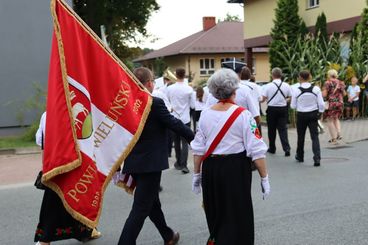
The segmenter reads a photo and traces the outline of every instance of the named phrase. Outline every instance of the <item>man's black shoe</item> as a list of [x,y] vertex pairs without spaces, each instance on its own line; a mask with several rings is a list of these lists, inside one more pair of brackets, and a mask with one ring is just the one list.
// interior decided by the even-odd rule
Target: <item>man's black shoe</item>
[[174,168],[178,170],[182,170],[182,167],[180,166],[175,162],[174,164]]
[[267,152],[272,153],[270,154],[275,154],[275,150],[268,149]]
[[290,151],[286,151],[285,154],[286,157],[289,157],[290,155]]
[[295,159],[299,162],[304,162],[304,160],[297,155],[296,154]]
[[183,167],[182,169],[182,173],[185,174],[189,173],[190,172],[188,168],[187,167]]
[[320,162],[314,162],[314,167],[319,167],[320,166]]

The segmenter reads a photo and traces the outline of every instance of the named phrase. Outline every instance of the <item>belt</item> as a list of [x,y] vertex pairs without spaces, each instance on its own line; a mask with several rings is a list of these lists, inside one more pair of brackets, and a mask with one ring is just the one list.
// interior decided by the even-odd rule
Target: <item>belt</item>
[[215,158],[224,157],[228,156],[230,154],[211,154],[209,157]]

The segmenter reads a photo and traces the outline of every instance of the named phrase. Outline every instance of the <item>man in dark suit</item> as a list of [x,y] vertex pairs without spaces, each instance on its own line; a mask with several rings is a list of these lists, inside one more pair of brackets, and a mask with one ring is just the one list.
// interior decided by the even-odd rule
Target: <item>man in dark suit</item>
[[[179,233],[173,231],[166,223],[164,215],[161,209],[161,204],[159,198],[159,190],[162,170],[168,169],[168,151],[167,147],[168,133],[168,128],[185,138],[189,142],[194,139],[194,135],[190,128],[185,125],[178,119],[171,115],[167,109],[162,99],[153,97],[151,109],[142,133],[137,143],[125,161],[123,169],[123,173],[131,174],[136,183],[133,206],[128,218],[125,223],[118,245],[135,245],[137,238],[147,216],[150,218],[160,233],[166,245],[172,245],[177,244],[179,237]],[[134,70],[134,74],[147,89],[152,92],[154,87],[153,80],[153,74],[149,69],[141,67]]]

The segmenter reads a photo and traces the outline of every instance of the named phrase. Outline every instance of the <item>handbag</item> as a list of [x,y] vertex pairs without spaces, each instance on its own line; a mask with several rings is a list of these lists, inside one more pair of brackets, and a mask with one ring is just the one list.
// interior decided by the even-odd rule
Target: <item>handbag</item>
[[40,171],[37,176],[35,181],[34,186],[38,189],[45,190],[46,188],[47,187],[43,184],[41,180],[42,180],[42,177],[43,173],[44,172]]

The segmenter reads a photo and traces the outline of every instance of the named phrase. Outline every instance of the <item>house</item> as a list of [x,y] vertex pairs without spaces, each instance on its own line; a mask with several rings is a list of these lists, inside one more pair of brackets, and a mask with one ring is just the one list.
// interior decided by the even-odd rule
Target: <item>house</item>
[[[244,4],[244,24],[243,28],[244,32],[244,44],[246,61],[247,65],[255,68],[257,80],[267,80],[269,76],[270,64],[269,66],[267,49],[268,45],[271,40],[270,33],[274,23],[275,8],[277,7],[277,0],[229,0],[228,3],[237,3]],[[329,33],[336,32],[342,32],[347,33],[351,32],[355,25],[360,19],[361,12],[366,6],[366,0],[355,0],[351,1],[341,0],[298,0],[299,10],[299,16],[303,19],[310,30],[313,30],[317,18],[323,11],[327,19],[327,28]],[[263,48],[265,52],[259,52],[259,48]]]
[[[1,37],[0,54],[0,116],[0,136],[6,135],[17,134],[20,125],[28,125],[39,120],[35,111],[30,111],[25,107],[26,101],[34,97],[35,93],[34,82],[45,91],[47,85],[51,44],[52,24],[52,20],[50,12],[50,1],[8,0],[2,0],[0,3],[0,33]],[[66,1],[71,4],[71,0]]]
[[154,63],[156,59],[162,59],[167,66],[174,71],[178,67],[182,67],[186,69],[187,76],[194,84],[208,79],[210,75],[214,73],[217,69],[221,68],[221,62],[235,58],[240,60],[244,60],[243,26],[243,22],[222,22],[216,23],[216,17],[203,17],[203,30],[196,33],[160,49],[149,53],[142,57],[135,60],[135,62],[138,62],[154,71]]

